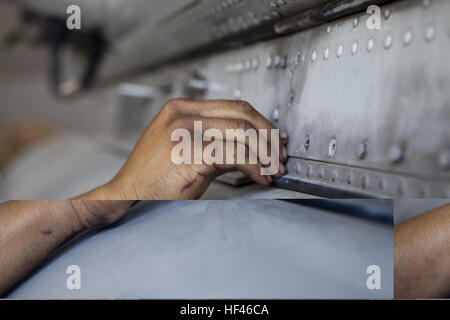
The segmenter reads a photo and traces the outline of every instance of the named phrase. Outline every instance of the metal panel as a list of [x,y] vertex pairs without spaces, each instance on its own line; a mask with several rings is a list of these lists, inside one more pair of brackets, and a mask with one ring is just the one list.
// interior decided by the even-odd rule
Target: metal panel
[[399,199],[394,202],[394,221],[395,225],[398,225],[409,220],[419,216],[427,212],[442,206],[450,203],[449,199]]
[[[103,33],[111,45],[102,74],[106,76],[113,76],[166,62],[193,52],[231,47],[261,39],[275,36],[275,25],[296,14],[302,14],[309,18],[306,27],[360,10],[368,5],[388,2],[389,0],[225,0],[151,0],[100,0],[96,1],[82,0],[69,1],[65,0],[22,0],[14,3],[45,16],[66,17],[66,8],[72,4],[80,5],[82,13],[82,22],[84,27],[100,26]],[[278,30],[285,30],[279,26]]]
[[[243,201],[147,202],[133,209],[133,213],[117,225],[104,231],[87,234],[66,246],[35,273],[12,292],[7,298],[392,298],[393,278],[393,234],[392,225],[382,224],[367,220],[279,201]],[[69,265],[77,265],[81,267],[82,290],[67,290],[66,285],[66,270]],[[369,290],[366,285],[367,278],[366,267],[376,264],[381,268],[381,290]]]
[[173,88],[172,97],[184,96],[190,75],[200,75],[207,85],[202,98],[244,99],[290,134],[288,173],[287,179],[291,184],[280,181],[279,185],[288,188],[300,181],[307,187],[299,187],[302,192],[315,185],[357,196],[438,198],[450,196],[450,82],[450,67],[446,53],[450,50],[449,23],[450,3],[446,1],[401,1],[382,7],[382,30],[368,30],[365,13],[341,19],[282,38],[215,55],[188,63],[183,63],[145,75],[140,81],[150,83],[165,81],[158,78],[160,74],[168,75]]

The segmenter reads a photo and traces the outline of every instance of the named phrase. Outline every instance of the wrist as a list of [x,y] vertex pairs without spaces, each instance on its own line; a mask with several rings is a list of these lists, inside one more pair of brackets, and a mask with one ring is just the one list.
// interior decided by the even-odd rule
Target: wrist
[[136,201],[120,200],[71,200],[71,204],[77,217],[77,220],[81,228],[99,229],[109,225],[115,222],[127,213],[127,211]]

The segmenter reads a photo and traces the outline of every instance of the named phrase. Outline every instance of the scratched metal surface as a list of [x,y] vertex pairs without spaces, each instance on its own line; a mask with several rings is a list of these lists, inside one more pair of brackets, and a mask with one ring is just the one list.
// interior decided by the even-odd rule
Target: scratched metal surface
[[288,36],[213,55],[209,57],[181,63],[133,78],[133,82],[153,87],[164,84],[172,88],[171,92],[156,99],[149,108],[149,119],[157,113],[164,101],[172,97],[246,99],[266,116],[290,134],[288,172],[288,182],[280,185],[285,188],[302,185],[297,191],[308,192],[318,185],[330,190],[338,190],[366,197],[421,198],[450,198],[450,129],[449,125],[450,67],[446,54],[450,49],[450,26],[447,18],[450,8],[449,1],[426,1],[412,0],[395,2],[382,7],[382,29],[370,31],[365,24],[366,15],[362,13],[344,18]]
[[[349,216],[273,200],[253,201],[218,201],[164,202],[143,203],[134,209],[131,215],[117,225],[104,231],[88,234],[69,244],[8,295],[8,298],[227,298],[391,298],[393,285],[393,235],[392,226]],[[81,266],[82,288],[79,292],[66,289],[66,268],[70,265]],[[368,290],[366,286],[366,267],[374,264],[379,265],[382,272],[381,290]]]
[[[82,13],[82,23],[85,28],[97,26],[101,27],[106,38],[112,45],[112,49],[107,58],[102,73],[105,76],[117,75],[144,67],[152,66],[183,56],[201,48],[219,47],[224,48],[275,35],[275,24],[298,13],[313,13],[313,20],[320,22],[327,18],[327,12],[323,12],[323,6],[330,6],[330,11],[343,11],[348,14],[355,5],[361,10],[361,2],[366,6],[375,3],[386,2],[386,0],[346,0],[342,1],[322,0],[156,0],[149,1],[145,0],[102,0],[98,1],[80,0],[43,0],[39,1],[27,0],[16,0],[11,2],[33,11],[47,16],[66,17],[66,8],[72,4],[80,5]],[[310,9],[320,8],[319,14]]]

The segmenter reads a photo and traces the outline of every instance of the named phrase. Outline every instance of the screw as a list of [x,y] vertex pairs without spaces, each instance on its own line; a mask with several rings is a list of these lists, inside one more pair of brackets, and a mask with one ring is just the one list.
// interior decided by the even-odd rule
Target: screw
[[361,142],[360,143],[358,149],[358,158],[362,160],[363,159],[366,157],[368,151],[368,147],[367,142],[363,141]]
[[280,109],[276,108],[273,113],[273,117],[274,121],[278,121],[279,117],[279,110]]
[[335,138],[331,140],[329,146],[329,156],[334,156],[336,154],[337,146],[337,142]]
[[304,147],[305,151],[309,151],[308,150],[310,146],[310,138],[311,137],[307,136],[306,135],[304,143]]
[[395,146],[392,146],[389,152],[389,159],[393,164],[399,163],[403,160],[404,156],[404,151],[402,147],[398,145],[393,145]]

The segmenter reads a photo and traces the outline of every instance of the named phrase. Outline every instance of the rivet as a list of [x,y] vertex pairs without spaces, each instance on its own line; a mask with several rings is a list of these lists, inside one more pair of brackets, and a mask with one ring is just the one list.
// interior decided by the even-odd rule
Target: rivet
[[343,53],[343,46],[341,45],[339,45],[337,49],[337,57],[341,57]]
[[308,166],[306,171],[306,175],[309,179],[312,175],[312,167],[310,166]]
[[367,176],[363,176],[361,182],[361,187],[364,189],[366,189],[368,185],[368,178]]
[[252,60],[252,64],[253,70],[257,71],[256,70],[258,69],[259,65],[259,59],[255,58]]
[[390,34],[386,36],[384,43],[384,47],[387,49],[388,49],[392,46],[393,40],[393,38],[391,34]]
[[246,60],[248,61],[245,61],[245,70],[247,71],[251,71],[252,67],[252,64],[250,60]]
[[327,28],[326,30],[328,31],[326,32],[330,34],[332,30],[331,26],[327,26]]
[[323,178],[325,175],[325,171],[324,167],[321,166],[319,170],[319,178],[322,179],[323,179]]
[[242,62],[238,62],[240,63],[237,63],[236,67],[236,71],[241,72],[244,70],[244,64]]
[[353,181],[353,177],[352,174],[348,174],[346,180],[347,184],[350,185],[351,185]]
[[361,141],[358,147],[358,158],[362,160],[363,159],[366,157],[368,150],[368,145],[366,141]]
[[411,43],[413,38],[413,34],[411,30],[407,30],[404,35],[403,40],[404,45],[407,46]]
[[326,48],[324,51],[324,60],[326,60],[329,56],[330,51],[329,48]]
[[317,58],[317,51],[315,50],[314,49],[311,55],[311,61],[314,62]]
[[285,55],[281,57],[280,63],[280,67],[282,68],[286,68],[288,63],[288,57]]
[[404,157],[404,151],[402,147],[398,145],[395,145],[391,147],[389,153],[389,159],[391,162],[392,163],[398,163],[402,161]]
[[373,50],[374,46],[374,38],[372,37],[368,40],[367,47],[367,51],[370,52]]
[[358,42],[359,41],[355,40],[352,45],[352,47],[351,51],[354,56],[357,52],[358,50]]
[[331,175],[331,180],[334,184],[335,183],[338,177],[338,174],[336,170],[333,170],[332,174]]
[[336,154],[337,146],[337,142],[335,138],[333,138],[330,142],[329,146],[329,150],[328,151],[329,156],[334,156]]
[[268,56],[267,61],[266,59],[266,64],[267,68],[271,68],[273,65],[273,60],[272,56]]
[[309,150],[310,144],[310,137],[308,136],[305,137],[304,146],[304,150],[307,151]]
[[274,121],[278,121],[279,119],[279,110],[280,109],[276,108],[273,113],[273,119]]
[[450,168],[450,149],[446,150],[445,150],[440,153],[438,158],[438,162],[441,168],[445,170],[449,170]]
[[299,174],[301,174],[302,170],[302,166],[300,162],[298,162],[296,166],[296,172]]
[[300,65],[304,60],[304,56],[302,52],[300,51],[298,51],[295,56],[295,65]]
[[391,15],[391,11],[388,9],[387,8],[384,12],[384,17],[387,21],[389,19]]
[[426,31],[425,36],[426,41],[430,42],[434,39],[436,31],[434,26],[433,25],[429,25],[431,26],[428,26]]
[[356,27],[358,26],[359,22],[359,18],[354,18],[353,23],[353,27],[357,28]]
[[281,64],[281,60],[282,58],[278,55],[276,56],[275,57],[274,62],[274,66],[277,67],[279,67]]

